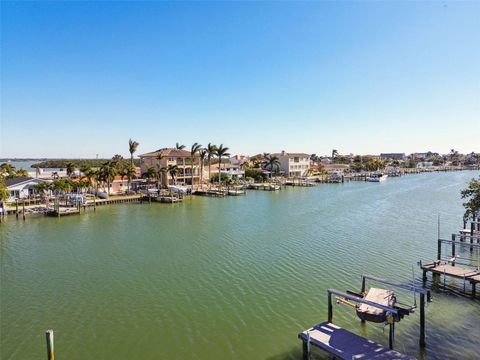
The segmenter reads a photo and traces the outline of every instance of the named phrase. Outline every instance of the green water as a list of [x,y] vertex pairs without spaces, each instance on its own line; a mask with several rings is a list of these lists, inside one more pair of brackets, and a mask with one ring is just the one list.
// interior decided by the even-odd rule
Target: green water
[[[443,236],[447,237],[461,226],[462,207],[459,193],[471,178],[479,175],[479,171],[424,174],[389,179],[382,184],[357,182],[290,189],[279,192],[250,192],[244,197],[186,199],[184,204],[131,204],[99,208],[78,216],[60,218],[31,218],[24,222],[11,216],[0,226],[1,284],[1,359],[39,359],[45,356],[44,331],[51,327],[55,332],[56,359],[300,359],[300,343],[296,333],[327,319],[326,288],[359,290],[361,273],[365,272],[407,282],[412,280],[412,267],[419,259],[430,260],[436,255],[437,215],[441,214]],[[437,291],[427,309],[427,350],[420,354],[418,346],[418,313],[405,319],[396,326],[396,348],[411,355],[431,359],[474,359],[479,357],[480,305],[478,301]],[[387,345],[388,335],[379,324],[363,326],[349,307],[334,306],[334,321],[352,331]],[[411,295],[399,294],[399,301],[414,301]],[[421,278],[416,266],[416,282]]]

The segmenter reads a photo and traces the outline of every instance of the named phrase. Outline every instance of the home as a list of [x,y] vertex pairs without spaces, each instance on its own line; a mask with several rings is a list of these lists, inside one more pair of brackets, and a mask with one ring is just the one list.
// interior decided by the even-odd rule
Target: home
[[425,169],[432,168],[433,166],[433,162],[428,161],[425,161],[417,163],[416,168],[420,168]]
[[[231,178],[236,179],[244,178],[245,174],[245,172],[241,167],[239,164],[225,163],[221,163],[220,169],[220,173],[229,175]],[[211,175],[212,177],[217,174],[218,176],[218,169],[219,165],[220,164],[216,163],[215,164],[211,164]],[[204,179],[208,179],[208,166],[204,168]]]
[[[177,184],[192,185],[192,164],[193,166],[193,184],[200,184],[200,157],[196,153],[192,160],[191,152],[172,148],[164,148],[158,150],[140,155],[139,156],[141,160],[141,170],[142,174],[146,173],[148,168],[152,168],[156,171],[163,168],[165,170],[164,175],[161,176],[161,181],[164,186],[171,184]],[[176,166],[176,173],[173,178],[171,173],[165,171],[169,168]]]
[[288,153],[284,151],[280,153],[275,153],[271,155],[278,157],[280,164],[280,171],[284,174],[289,177],[298,177],[307,176],[308,171],[310,168],[310,155],[305,153]]
[[329,174],[343,174],[348,171],[350,167],[346,164],[341,164],[334,163],[330,164],[323,164],[321,169]]
[[381,153],[380,156],[381,159],[392,159],[401,160],[405,160],[406,156],[405,153]]
[[31,197],[35,195],[35,188],[39,183],[46,182],[51,182],[43,179],[37,179],[30,177],[26,177],[20,176],[22,177],[15,177],[5,180],[6,187],[9,192],[9,196],[8,201],[13,201],[16,199],[22,199]]

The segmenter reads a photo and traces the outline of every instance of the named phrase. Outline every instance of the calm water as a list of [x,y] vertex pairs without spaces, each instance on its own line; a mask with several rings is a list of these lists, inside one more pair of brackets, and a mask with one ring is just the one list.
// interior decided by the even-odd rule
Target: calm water
[[[55,329],[55,350],[58,359],[279,359],[300,358],[300,344],[296,333],[327,318],[326,288],[359,290],[361,273],[365,272],[407,282],[412,280],[412,267],[419,259],[430,260],[436,255],[437,213],[442,216],[442,233],[445,237],[460,227],[462,212],[459,192],[478,171],[414,175],[389,179],[384,183],[351,183],[294,189],[278,192],[249,192],[247,196],[221,199],[194,198],[178,205],[158,204],[129,205],[100,208],[77,217],[28,219],[25,223],[11,218],[0,226],[1,284],[1,359],[38,359],[45,356],[44,331],[49,328]],[[478,301],[438,292],[427,309],[427,351],[420,355],[418,348],[418,313],[405,319],[396,326],[396,348],[411,355],[432,359],[459,358],[474,359],[479,357],[480,305]],[[339,305],[334,307],[334,321],[340,325],[387,345],[389,333],[377,324],[363,327],[350,308]],[[399,302],[413,301],[412,296],[400,294]],[[415,266],[417,282],[421,275]]]

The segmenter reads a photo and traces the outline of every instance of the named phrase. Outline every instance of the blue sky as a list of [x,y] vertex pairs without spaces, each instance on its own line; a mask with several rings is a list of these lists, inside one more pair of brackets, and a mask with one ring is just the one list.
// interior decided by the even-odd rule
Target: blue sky
[[127,143],[130,137],[140,142],[139,153],[173,145],[178,141],[188,146],[194,142],[224,144],[234,153],[250,154],[283,150],[327,154],[334,148],[341,153],[362,153],[432,151],[448,152],[451,147],[463,152],[480,151],[480,2],[148,2],[1,2],[1,94],[0,157],[106,157],[128,153]]

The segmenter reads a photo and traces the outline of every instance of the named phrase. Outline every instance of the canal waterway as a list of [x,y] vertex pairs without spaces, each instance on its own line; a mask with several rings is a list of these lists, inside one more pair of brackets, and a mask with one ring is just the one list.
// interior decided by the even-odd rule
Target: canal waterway
[[[359,291],[361,272],[406,282],[422,278],[417,265],[418,260],[433,260],[436,254],[437,216],[441,216],[441,233],[446,239],[460,228],[463,211],[460,192],[479,171],[460,172],[420,174],[388,179],[385,183],[350,182],[343,184],[324,184],[311,188],[292,188],[276,192],[250,191],[245,197],[209,198],[194,197],[181,204],[130,204],[101,207],[81,215],[62,218],[29,218],[24,222],[10,215],[0,227],[1,292],[0,359],[25,360],[45,357],[45,329],[55,330],[55,354],[58,359],[299,359],[301,346],[297,333],[327,318],[327,288]],[[480,302],[457,295],[436,291],[432,303],[427,306],[427,349],[421,353],[418,346],[419,314],[414,314],[396,325],[396,350],[425,359],[479,359]],[[334,305],[334,323],[388,346],[388,330],[377,324],[362,325],[350,307]],[[413,303],[413,295],[400,293],[399,301]]]

